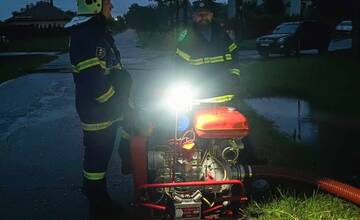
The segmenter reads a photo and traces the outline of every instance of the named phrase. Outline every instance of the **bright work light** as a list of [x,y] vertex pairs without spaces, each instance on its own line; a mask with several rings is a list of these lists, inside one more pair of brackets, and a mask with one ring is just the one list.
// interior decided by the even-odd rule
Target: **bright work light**
[[181,84],[175,84],[177,85],[171,87],[167,90],[165,102],[166,106],[170,107],[170,109],[176,112],[183,112],[190,111],[193,104],[194,98],[194,92],[192,88],[189,84],[183,83],[179,83]]

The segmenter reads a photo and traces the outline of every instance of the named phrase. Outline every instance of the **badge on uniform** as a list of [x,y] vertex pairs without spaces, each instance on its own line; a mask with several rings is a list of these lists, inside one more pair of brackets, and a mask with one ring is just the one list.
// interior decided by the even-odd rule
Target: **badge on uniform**
[[96,50],[96,56],[101,59],[105,57],[106,55],[106,49],[102,47],[97,47]]

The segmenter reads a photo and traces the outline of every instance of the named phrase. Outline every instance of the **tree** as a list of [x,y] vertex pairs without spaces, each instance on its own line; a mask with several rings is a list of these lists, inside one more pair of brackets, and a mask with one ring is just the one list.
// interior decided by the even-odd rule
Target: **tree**
[[127,26],[134,29],[144,31],[155,30],[158,26],[158,16],[155,9],[153,7],[149,6],[139,6],[139,5],[135,3],[130,6],[128,12],[124,15]]
[[353,49],[354,53],[360,56],[360,2],[357,0],[355,2],[354,12],[352,22],[353,20]]
[[281,0],[264,0],[264,6],[263,4],[266,13],[268,14],[272,14],[283,15],[285,12],[285,6],[283,1]]
[[109,21],[109,24],[112,30],[112,31],[116,32],[120,32],[126,29],[126,23],[124,17],[120,16],[118,16],[113,19]]

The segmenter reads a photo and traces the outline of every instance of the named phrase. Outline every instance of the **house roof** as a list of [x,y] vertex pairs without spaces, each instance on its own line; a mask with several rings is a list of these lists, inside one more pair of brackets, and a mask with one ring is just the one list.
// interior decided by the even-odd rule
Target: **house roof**
[[47,2],[41,2],[41,1],[36,3],[36,4],[31,6],[27,6],[26,8],[21,10],[21,12],[13,12],[13,16],[5,21],[8,23],[21,22],[26,22],[26,21],[30,22],[43,21],[66,21],[71,19],[69,15],[67,13]]

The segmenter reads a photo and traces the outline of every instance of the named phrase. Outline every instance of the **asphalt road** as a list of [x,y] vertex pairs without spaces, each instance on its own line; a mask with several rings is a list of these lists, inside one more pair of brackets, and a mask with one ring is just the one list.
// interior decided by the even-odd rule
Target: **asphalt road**
[[[88,215],[88,210],[85,199],[80,192],[83,148],[82,143],[82,135],[74,104],[74,87],[68,61],[68,54],[63,54],[56,60],[41,67],[36,73],[0,84],[0,219],[86,219]],[[136,44],[136,34],[131,30],[116,36],[116,42],[122,53],[123,62],[134,78],[134,97],[137,104],[141,106],[157,98],[162,94],[166,84],[170,81],[174,70],[171,53],[138,48]],[[120,175],[118,154],[113,154],[108,174],[110,191],[114,199],[124,206],[128,206],[132,198],[132,177]],[[241,51],[240,59],[258,59],[257,51]]]
[[[80,191],[82,167],[82,156],[83,152],[82,135],[74,104],[74,87],[71,74],[59,74],[53,73],[55,69],[64,70],[68,68],[68,54],[60,55],[59,59],[41,68],[40,74],[32,74],[0,84],[0,207],[1,219],[86,219],[88,215],[88,210],[86,202]],[[116,39],[124,54],[124,63],[134,69],[132,73],[136,79],[138,74],[147,74],[146,68],[148,64],[155,65],[156,57],[165,57],[162,55],[136,48],[136,39],[132,31],[119,35]],[[114,154],[108,171],[110,192],[118,202],[126,206],[132,201],[132,181],[130,177],[120,175],[118,155]],[[47,68],[51,73],[45,73]]]

